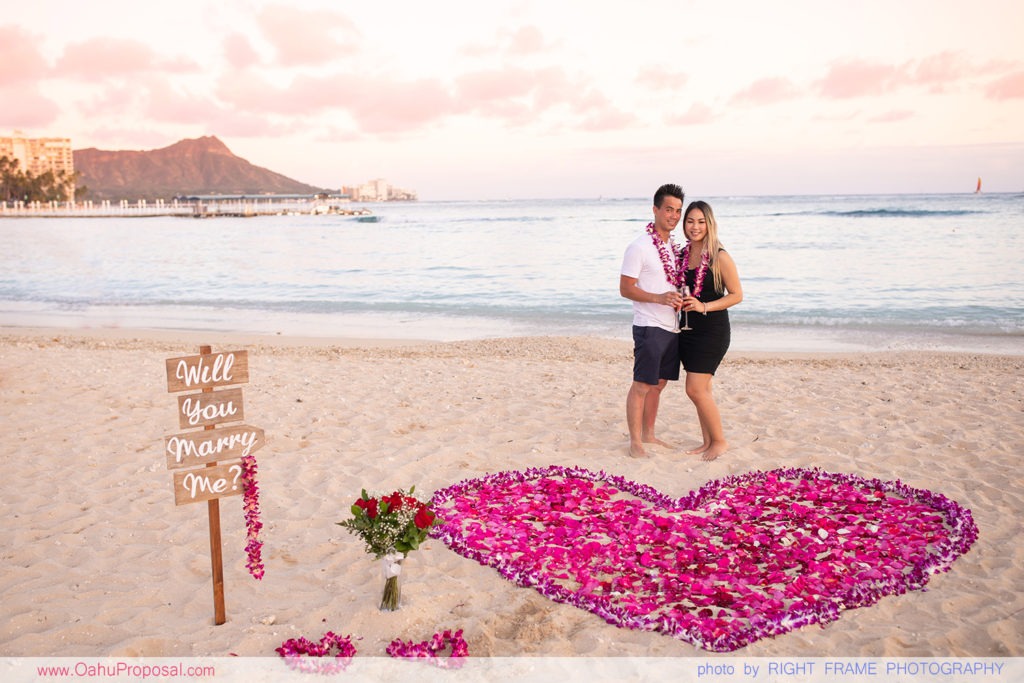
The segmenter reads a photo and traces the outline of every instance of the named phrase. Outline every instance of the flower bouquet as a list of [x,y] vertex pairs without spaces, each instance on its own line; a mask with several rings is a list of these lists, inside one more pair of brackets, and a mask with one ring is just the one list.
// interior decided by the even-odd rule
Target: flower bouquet
[[416,549],[427,538],[430,528],[439,522],[429,504],[419,500],[412,495],[416,487],[412,487],[408,492],[399,489],[388,495],[372,497],[363,489],[360,496],[351,507],[352,518],[336,523],[362,539],[366,545],[367,552],[382,560],[385,583],[380,609],[385,612],[399,609],[401,564],[407,554]]

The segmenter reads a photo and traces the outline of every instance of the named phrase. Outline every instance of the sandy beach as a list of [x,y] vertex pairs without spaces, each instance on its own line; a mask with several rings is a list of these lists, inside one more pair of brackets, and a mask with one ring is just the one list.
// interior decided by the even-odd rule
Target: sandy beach
[[[376,609],[382,585],[378,564],[338,525],[362,487],[380,492],[413,486],[423,497],[461,480],[503,470],[574,464],[621,475],[679,497],[714,479],[758,469],[813,467],[903,483],[943,494],[971,510],[981,533],[974,547],[921,591],[884,598],[874,606],[845,612],[838,621],[755,642],[734,654],[746,656],[1024,657],[1024,549],[1021,545],[1024,483],[1018,468],[1024,448],[1024,357],[911,352],[875,354],[729,354],[714,383],[731,450],[710,464],[682,453],[700,439],[694,411],[678,383],[664,393],[659,436],[677,447],[653,449],[648,460],[628,459],[624,404],[632,367],[628,342],[591,338],[515,338],[440,344],[120,331],[0,329],[0,415],[5,433],[0,491],[0,656],[15,657],[82,656],[271,656],[284,639],[334,632],[355,635],[360,653],[380,656],[393,638],[422,640],[443,629],[462,628],[473,656],[607,656],[722,657],[660,634],[616,628],[593,614],[545,598],[430,540],[405,563],[402,610],[385,614]],[[251,380],[244,387],[246,423],[264,428],[268,444],[258,452],[266,577],[259,583],[246,573],[241,497],[221,500],[227,623],[213,625],[206,505],[175,505],[162,439],[178,431],[175,396],[167,392],[164,360],[197,353],[201,342],[217,351],[248,350]]]

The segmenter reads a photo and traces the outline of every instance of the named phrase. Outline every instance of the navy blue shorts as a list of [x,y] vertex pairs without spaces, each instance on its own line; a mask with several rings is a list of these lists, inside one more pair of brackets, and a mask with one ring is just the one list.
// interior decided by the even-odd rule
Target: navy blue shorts
[[679,380],[680,369],[678,334],[656,327],[634,325],[632,329],[634,342],[634,366],[633,377],[634,381],[656,386],[661,380]]

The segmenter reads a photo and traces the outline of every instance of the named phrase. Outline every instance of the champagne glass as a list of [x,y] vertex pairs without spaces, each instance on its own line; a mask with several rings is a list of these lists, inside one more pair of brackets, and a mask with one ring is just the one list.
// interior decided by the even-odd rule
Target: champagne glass
[[[692,330],[688,323],[688,310],[683,310],[684,318],[684,325],[679,329],[684,330]],[[682,292],[684,297],[691,297],[691,290],[687,285],[683,285]]]
[[672,332],[675,333],[679,333],[681,330],[679,323],[679,317],[680,319],[679,311],[673,308],[674,318],[675,323]]

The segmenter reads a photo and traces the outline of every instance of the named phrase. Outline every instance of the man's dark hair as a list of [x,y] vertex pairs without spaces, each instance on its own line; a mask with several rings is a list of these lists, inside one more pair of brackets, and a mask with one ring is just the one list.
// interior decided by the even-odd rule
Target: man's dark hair
[[670,196],[678,198],[682,204],[685,202],[685,194],[682,188],[676,184],[665,184],[659,187],[654,196],[654,206],[659,207],[660,209],[663,200],[666,196]]

